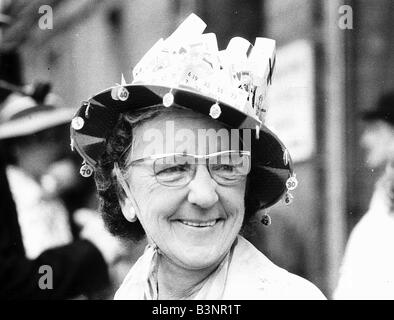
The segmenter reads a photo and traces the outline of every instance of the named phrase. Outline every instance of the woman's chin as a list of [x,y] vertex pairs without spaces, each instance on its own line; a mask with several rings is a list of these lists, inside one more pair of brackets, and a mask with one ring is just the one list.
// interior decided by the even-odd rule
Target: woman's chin
[[[192,226],[177,222],[173,223],[171,231],[162,243],[158,243],[165,255],[176,264],[190,270],[195,270],[209,268],[219,264],[231,246],[237,235],[238,228],[229,228],[222,219],[211,226],[201,227]],[[232,232],[233,237],[227,235]]]
[[225,253],[221,252],[210,247],[211,248],[192,248],[184,250],[181,252],[177,252],[174,257],[177,264],[178,264],[184,268],[190,270],[199,270],[209,268],[218,265],[224,257]]

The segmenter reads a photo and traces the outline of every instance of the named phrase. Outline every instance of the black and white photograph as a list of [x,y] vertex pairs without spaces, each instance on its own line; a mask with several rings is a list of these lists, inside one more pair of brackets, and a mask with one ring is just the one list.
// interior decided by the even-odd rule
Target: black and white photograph
[[[394,0],[0,0],[0,300],[161,300],[145,309],[147,317],[171,316],[175,318],[246,315],[250,300],[394,300]],[[194,300],[194,304],[177,304],[174,300]]]

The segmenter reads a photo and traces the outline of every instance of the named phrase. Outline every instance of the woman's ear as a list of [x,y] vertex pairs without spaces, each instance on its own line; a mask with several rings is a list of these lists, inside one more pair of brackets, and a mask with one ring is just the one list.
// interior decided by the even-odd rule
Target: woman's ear
[[131,201],[126,198],[122,198],[124,199],[119,199],[119,203],[124,217],[130,222],[135,222],[137,219],[136,211]]
[[130,189],[121,172],[119,167],[116,162],[114,166],[114,171],[116,178],[121,190],[118,195],[118,200],[123,214],[126,219],[130,222],[134,222],[137,220],[136,205],[135,201],[131,193]]

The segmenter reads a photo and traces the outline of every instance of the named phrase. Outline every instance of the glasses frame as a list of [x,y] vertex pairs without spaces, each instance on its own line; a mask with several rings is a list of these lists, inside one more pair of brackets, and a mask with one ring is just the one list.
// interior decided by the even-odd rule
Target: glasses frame
[[[157,160],[165,157],[172,156],[187,156],[192,157],[195,159],[201,159],[205,160],[205,164],[209,173],[211,178],[216,182],[221,185],[225,185],[229,186],[231,185],[235,185],[241,182],[243,180],[240,180],[235,183],[224,184],[217,181],[212,173],[208,160],[214,157],[227,154],[238,154],[243,156],[247,156],[249,161],[249,167],[251,164],[250,157],[251,155],[251,151],[241,150],[228,150],[224,151],[220,151],[204,155],[198,155],[186,153],[179,153],[181,152],[158,154],[149,156],[136,159],[131,161],[126,167],[131,167],[139,163],[144,162],[148,160]],[[160,182],[155,172],[155,178],[158,183],[167,187],[172,187],[176,188],[179,187],[183,187],[189,184],[194,178],[197,170],[195,169],[190,179],[187,183],[180,185],[175,186],[164,184],[161,181]],[[152,165],[154,168],[154,163]],[[247,175],[246,173],[245,179]],[[250,172],[250,166],[249,171]]]

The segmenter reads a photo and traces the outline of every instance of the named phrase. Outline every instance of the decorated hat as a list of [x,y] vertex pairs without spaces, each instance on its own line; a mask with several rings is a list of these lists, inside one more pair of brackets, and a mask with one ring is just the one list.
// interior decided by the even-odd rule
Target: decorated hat
[[[129,83],[122,74],[120,83],[101,92],[84,101],[71,122],[71,148],[77,150],[85,161],[80,173],[85,176],[91,175],[105,149],[107,138],[118,121],[120,114],[154,105],[160,105],[164,108],[170,108],[175,105],[182,106],[217,120],[232,128],[253,130],[252,157],[258,160],[261,182],[266,197],[265,208],[276,202],[288,191],[295,188],[297,184],[290,155],[281,141],[264,124],[267,111],[266,99],[267,89],[271,85],[275,62],[275,41],[267,38],[256,38],[254,45],[242,37],[232,38],[225,50],[219,51],[215,33],[202,33],[207,26],[198,16],[192,14],[166,39],[161,39],[145,54],[132,71],[133,80]],[[292,195],[288,194],[285,200],[289,204]]]
[[63,124],[68,124],[71,120],[74,112],[70,109],[63,106],[62,100],[56,95],[51,93],[47,95],[42,102],[38,102],[30,96],[26,96],[18,93],[11,93],[0,106],[0,139],[6,139],[30,135],[38,132],[47,129]]

